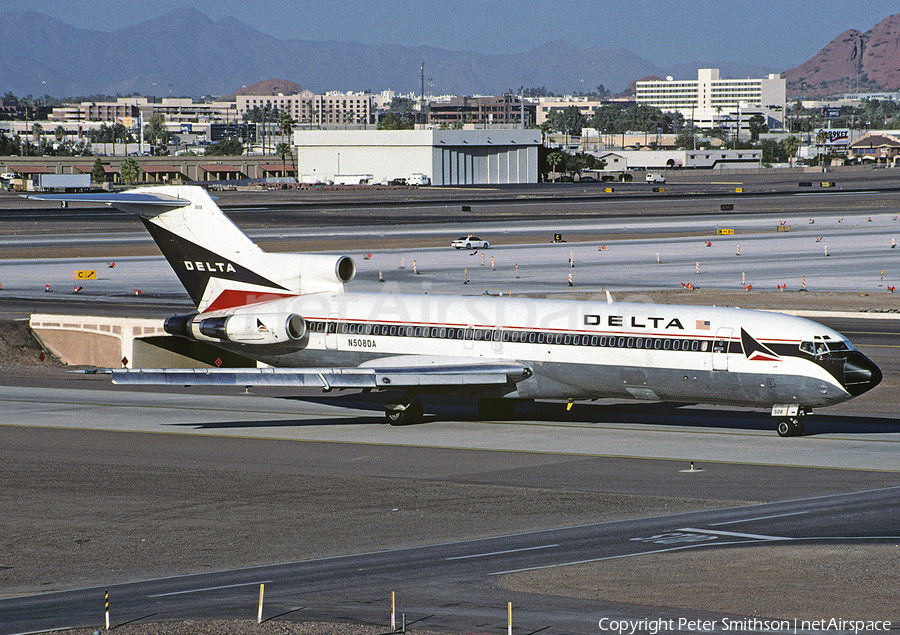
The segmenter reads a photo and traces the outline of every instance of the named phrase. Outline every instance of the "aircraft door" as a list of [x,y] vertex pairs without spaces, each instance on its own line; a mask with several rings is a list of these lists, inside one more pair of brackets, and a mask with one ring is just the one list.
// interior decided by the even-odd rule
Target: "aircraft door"
[[733,328],[722,327],[717,330],[712,347],[712,370],[728,371],[728,351]]
[[338,346],[338,334],[340,314],[338,313],[330,313],[326,319],[325,338],[325,347],[329,350],[337,350]]

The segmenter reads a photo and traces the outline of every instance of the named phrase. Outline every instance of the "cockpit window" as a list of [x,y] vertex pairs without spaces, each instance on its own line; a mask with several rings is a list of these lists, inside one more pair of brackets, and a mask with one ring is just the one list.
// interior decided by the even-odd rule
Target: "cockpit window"
[[824,355],[830,352],[846,351],[850,349],[846,342],[830,340],[826,342],[818,340],[814,342],[805,341],[800,344],[800,350],[810,355]]

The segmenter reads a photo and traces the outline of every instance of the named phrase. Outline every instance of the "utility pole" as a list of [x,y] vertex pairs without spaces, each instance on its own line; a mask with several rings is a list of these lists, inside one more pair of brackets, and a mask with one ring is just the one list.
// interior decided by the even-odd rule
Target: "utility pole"
[[421,92],[420,108],[420,112],[422,116],[422,124],[426,123],[425,116],[425,63],[422,59],[420,70]]

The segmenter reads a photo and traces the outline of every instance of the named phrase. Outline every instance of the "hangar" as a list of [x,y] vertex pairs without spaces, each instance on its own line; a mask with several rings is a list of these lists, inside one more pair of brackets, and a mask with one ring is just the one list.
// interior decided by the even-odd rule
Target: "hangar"
[[538,148],[541,144],[541,130],[492,128],[473,130],[309,130],[295,131],[293,136],[299,180],[306,183],[343,181],[339,177],[346,175],[371,175],[370,182],[379,183],[422,174],[434,185],[470,185],[536,183],[538,179]]

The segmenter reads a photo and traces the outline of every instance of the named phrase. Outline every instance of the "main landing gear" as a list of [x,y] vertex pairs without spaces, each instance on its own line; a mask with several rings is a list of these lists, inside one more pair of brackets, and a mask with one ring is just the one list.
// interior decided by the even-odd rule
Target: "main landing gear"
[[[401,397],[391,400],[384,404],[387,422],[395,426],[411,425],[422,422],[424,415],[424,408],[415,394],[406,394]],[[493,398],[479,398],[477,406],[480,419],[489,421],[496,420],[505,420],[513,417],[516,406],[516,401],[511,399]]]
[[385,404],[387,422],[392,425],[397,426],[409,425],[419,423],[423,420],[424,413],[424,409],[418,398],[414,395],[404,395],[404,396],[390,401]]

